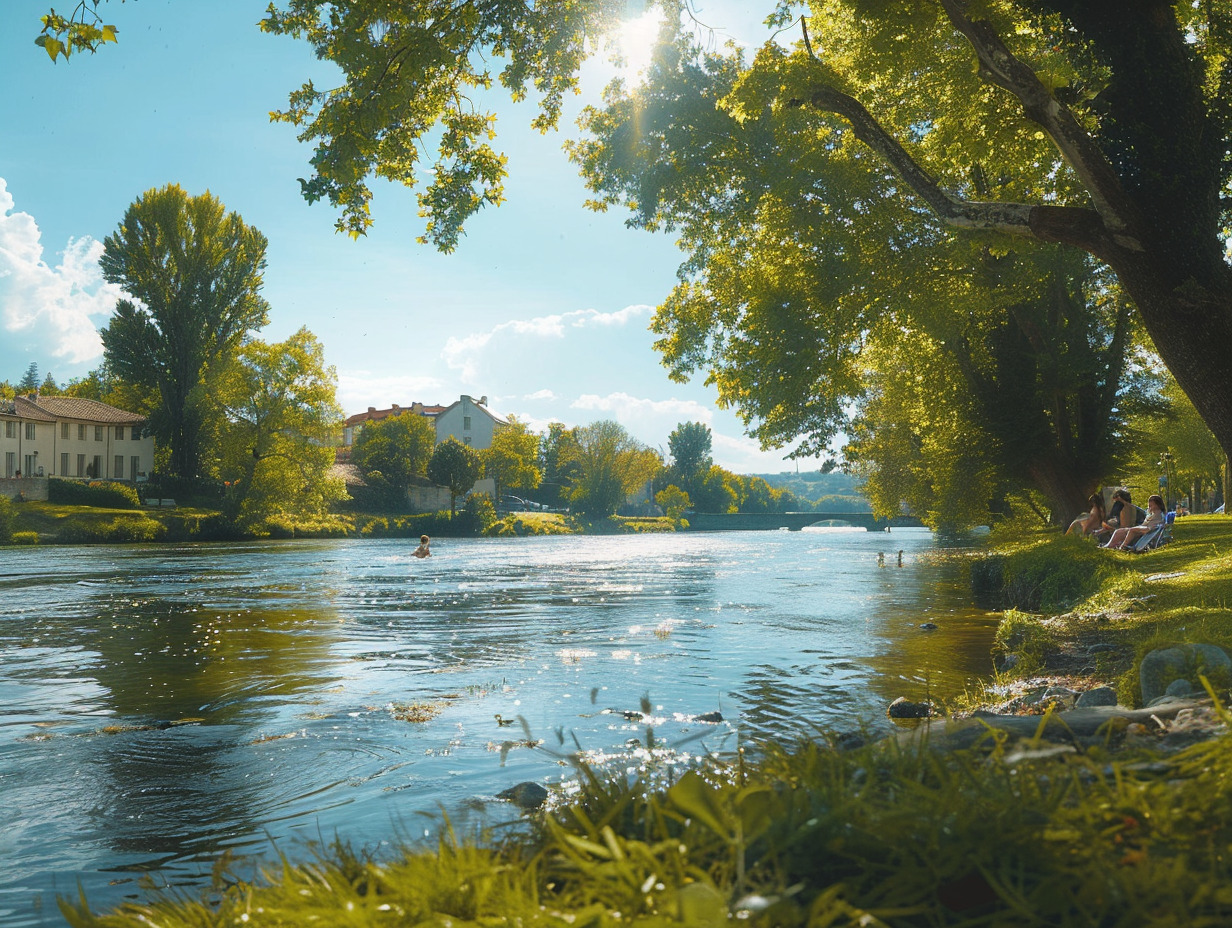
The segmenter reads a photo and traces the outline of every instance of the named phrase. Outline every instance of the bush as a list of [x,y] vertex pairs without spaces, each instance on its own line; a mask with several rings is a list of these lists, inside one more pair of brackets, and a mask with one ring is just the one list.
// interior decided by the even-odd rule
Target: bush
[[462,529],[470,534],[479,535],[484,534],[497,520],[495,508],[491,496],[485,493],[468,495],[460,520]]
[[166,535],[166,527],[160,522],[141,515],[103,520],[86,516],[73,516],[63,521],[58,533],[58,540],[64,543],[77,544],[118,543],[140,543],[160,540]]
[[50,478],[48,484],[48,502],[58,504],[81,505],[104,508],[136,509],[140,507],[140,498],[135,488],[131,485],[106,481],[92,481],[88,483],[79,481],[56,478]]
[[0,497],[0,544],[7,544],[12,536],[12,527],[15,516],[13,505],[7,497]]
[[382,537],[390,535],[390,527],[389,520],[384,517],[375,517],[364,522],[360,528],[360,534],[364,536],[372,536]]
[[268,537],[278,539],[305,538],[338,538],[347,537],[350,532],[348,525],[342,520],[334,516],[310,519],[299,518],[286,514],[277,514],[266,519],[261,523],[254,527],[252,534],[261,537]]
[[37,545],[39,541],[39,537],[37,531],[19,531],[12,533],[8,543],[15,545]]

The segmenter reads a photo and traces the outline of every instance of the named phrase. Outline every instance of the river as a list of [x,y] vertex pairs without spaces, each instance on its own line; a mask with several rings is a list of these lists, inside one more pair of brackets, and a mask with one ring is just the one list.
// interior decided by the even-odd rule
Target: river
[[[437,541],[432,559],[417,561],[405,540],[299,541],[221,545],[7,548],[0,580],[0,925],[63,926],[55,899],[83,887],[95,908],[146,897],[149,886],[192,888],[208,882],[213,860],[225,850],[262,860],[306,856],[308,843],[340,838],[373,850],[434,833],[441,811],[461,826],[508,817],[513,810],[494,795],[521,780],[556,783],[569,779],[572,752],[634,768],[646,759],[646,735],[683,761],[763,739],[884,724],[884,708],[894,697],[952,694],[988,671],[994,618],[971,608],[952,560],[934,557],[934,539],[925,530],[765,532]],[[625,716],[650,702],[649,721]],[[719,724],[695,718],[718,711]]]

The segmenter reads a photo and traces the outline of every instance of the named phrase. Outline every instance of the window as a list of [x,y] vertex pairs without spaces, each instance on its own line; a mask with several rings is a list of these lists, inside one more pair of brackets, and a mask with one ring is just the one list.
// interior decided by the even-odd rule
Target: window
[[83,424],[79,424],[77,429],[78,433],[78,440],[84,441],[86,438],[86,426]]
[[123,479],[124,461],[123,455],[117,454],[114,459],[114,469],[112,475],[113,478],[118,480]]
[[61,439],[69,439],[70,435],[70,426],[68,422],[62,422],[61,425]]
[[100,478],[102,475],[102,466],[103,464],[101,455],[94,455],[90,470],[90,476],[96,479]]
[[36,437],[36,424],[32,422],[25,423],[25,438],[28,440],[34,440]]
[[69,454],[63,451],[60,456],[60,476],[68,476],[69,472]]
[[17,438],[17,423],[11,421],[5,422],[5,438]]
[[115,438],[117,441],[124,440],[124,433],[125,431],[124,426],[118,424],[115,428]]
[[86,457],[84,454],[78,454],[76,462],[76,476],[81,477],[86,475],[86,465],[85,461]]
[[130,457],[130,479],[135,481],[140,473],[140,457],[135,455]]
[[94,428],[94,441],[102,441],[104,437],[104,427],[97,424]]
[[466,446],[470,446],[472,443],[472,438],[469,436],[464,436],[463,442]]
[[13,477],[16,469],[16,452],[6,452],[5,459],[5,477]]
[[463,430],[470,430],[472,427],[472,420],[470,416],[463,416]]

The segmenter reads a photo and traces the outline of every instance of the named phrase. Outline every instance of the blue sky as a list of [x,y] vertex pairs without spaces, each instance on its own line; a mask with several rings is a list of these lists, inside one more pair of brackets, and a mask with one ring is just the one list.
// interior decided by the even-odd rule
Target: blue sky
[[[412,190],[376,181],[372,231],[358,242],[334,232],[332,208],[303,202],[296,178],[307,175],[310,152],[290,126],[269,123],[268,112],[284,106],[288,92],[310,77],[332,87],[332,74],[303,42],[264,35],[255,27],[269,0],[112,0],[100,9],[119,29],[119,45],[54,66],[32,42],[47,0],[3,0],[0,11],[0,271],[0,379],[17,380],[32,360],[60,381],[85,374],[102,360],[97,330],[106,324],[118,293],[102,281],[96,265],[103,238],[115,229],[128,205],[147,189],[175,182],[194,195],[207,189],[270,239],[264,294],[273,308],[264,339],[281,340],[304,324],[317,335],[338,375],[340,402],[348,414],[374,406],[453,402],[460,394],[487,395],[494,412],[516,415],[540,429],[553,419],[573,425],[613,417],[650,446],[665,448],[669,432],[681,421],[704,421],[713,429],[715,461],[742,473],[795,469],[783,451],[762,452],[701,382],[673,384],[660,364],[647,328],[654,307],[669,293],[681,255],[670,237],[627,230],[621,213],[596,214],[582,207],[587,192],[561,148],[582,105],[595,100],[613,69],[601,60],[586,68],[583,94],[572,103],[557,134],[542,136],[528,127],[535,110],[493,97],[499,116],[497,146],[509,155],[507,202],[472,219],[456,253],[444,256],[414,241],[422,228]],[[758,42],[767,34],[759,23],[769,5],[714,0],[698,12],[720,33]]]

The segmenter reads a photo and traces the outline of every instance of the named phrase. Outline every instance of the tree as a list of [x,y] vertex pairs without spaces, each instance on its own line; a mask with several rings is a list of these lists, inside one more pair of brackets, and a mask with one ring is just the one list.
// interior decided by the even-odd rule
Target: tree
[[427,475],[436,485],[448,487],[450,491],[450,503],[451,517],[456,511],[456,498],[470,491],[483,472],[483,461],[479,452],[451,436],[437,445],[428,464]]
[[662,465],[657,453],[638,442],[619,423],[609,420],[602,420],[573,430],[573,439],[567,449],[568,460],[577,468],[568,496],[572,508],[589,518],[606,518],[616,513],[628,495],[652,479]]
[[23,377],[17,386],[17,392],[22,395],[29,395],[33,394],[38,390],[39,384],[39,369],[37,363],[32,361],[28,366]]
[[1011,250],[955,235],[904,200],[899,179],[869,173],[864,147],[821,125],[825,146],[800,130],[807,115],[794,109],[779,115],[769,105],[741,119],[711,101],[734,98],[752,77],[737,56],[700,55],[681,39],[661,56],[647,83],[634,91],[609,93],[606,106],[584,117],[595,140],[574,146],[574,155],[605,204],[624,204],[634,211],[630,223],[651,230],[675,228],[691,257],[681,269],[681,280],[652,323],[672,375],[683,380],[702,367],[719,388],[720,402],[736,406],[764,445],[781,445],[804,435],[800,452],[825,453],[869,387],[873,357],[891,365],[897,352],[914,349],[944,365],[978,400],[970,412],[1002,453],[988,462],[1004,470],[1005,479],[1040,489],[1060,518],[1069,516],[1114,464],[1125,412],[1139,390],[1126,363],[1141,336],[1114,278],[1079,251],[1023,243]]
[[45,396],[52,396],[61,394],[61,389],[55,380],[51,372],[48,372],[38,390],[39,394]]
[[668,441],[669,452],[672,460],[669,469],[671,479],[687,492],[695,491],[698,483],[713,464],[712,451],[712,436],[710,428],[701,422],[687,422],[678,424],[669,436]]
[[1211,489],[1218,493],[1221,488],[1224,457],[1213,435],[1201,420],[1193,406],[1172,377],[1166,377],[1159,390],[1164,407],[1134,416],[1131,420],[1134,454],[1128,465],[1126,483],[1154,492],[1158,477],[1166,475],[1170,482],[1164,497],[1172,503],[1186,495],[1197,512]]
[[330,505],[346,494],[341,480],[329,474],[335,459],[331,443],[344,415],[335,399],[336,373],[325,364],[323,346],[309,330],[302,328],[284,342],[268,344],[259,340],[248,341],[239,349],[217,378],[218,401],[221,409],[219,475],[229,486],[224,511],[234,525],[248,531],[275,514],[287,514],[304,520],[327,514]]
[[736,475],[718,465],[711,465],[708,471],[701,477],[691,498],[695,509],[700,512],[713,513],[733,513],[737,511],[740,497]]
[[171,469],[179,477],[193,479],[201,473],[201,432],[212,410],[208,377],[220,369],[251,331],[266,325],[268,305],[259,294],[263,281],[267,240],[235,213],[225,213],[223,203],[208,193],[190,198],[177,184],[146,192],[129,207],[117,231],[106,238],[100,263],[105,279],[122,287],[133,299],[121,299],[110,322],[102,331],[106,366],[123,381],[158,390],[161,404],[150,420],[156,438],[170,446]]
[[540,440],[539,467],[542,473],[540,497],[554,506],[564,506],[568,497],[568,493],[577,475],[577,469],[571,449],[575,443],[574,430],[569,429],[561,422],[550,422],[547,431]]
[[[576,72],[588,53],[588,40],[618,20],[625,8],[624,0],[579,0],[565,4],[509,3],[480,8],[434,0],[406,0],[397,4],[372,0],[342,4],[319,0],[289,0],[281,10],[271,6],[260,27],[267,32],[306,39],[320,56],[343,69],[344,86],[321,92],[310,82],[291,94],[288,108],[272,117],[301,128],[300,141],[316,141],[312,177],[300,183],[309,202],[326,198],[343,212],[336,227],[357,236],[370,226],[368,178],[373,174],[415,188],[418,176],[429,173],[434,180],[419,196],[421,214],[428,220],[424,238],[446,252],[456,246],[463,222],[486,204],[497,204],[502,200],[506,158],[488,145],[496,117],[477,104],[478,93],[491,85],[490,58],[503,57],[506,63],[495,79],[517,100],[532,88],[543,96],[534,126],[544,131],[556,125],[564,96],[577,86]],[[425,134],[440,129],[439,155],[428,171],[418,164]]]
[[[663,177],[717,154],[737,182],[744,169],[709,116],[717,111],[740,123],[768,120],[802,153],[789,172],[812,182],[808,197],[765,203],[765,235],[829,217],[859,216],[872,202],[858,194],[861,185],[899,205],[905,221],[884,257],[916,256],[942,270],[946,260],[934,256],[927,220],[999,252],[1040,243],[1075,249],[1114,271],[1160,354],[1227,453],[1232,450],[1232,353],[1232,272],[1226,256],[1232,163],[1226,156],[1232,88],[1227,72],[1232,16],[1223,2],[1175,3],[1168,0],[937,0],[898,4],[861,0],[779,1],[769,22],[782,31],[798,8],[806,9],[795,48],[767,41],[752,63],[673,45],[660,54],[660,64],[695,63],[694,75],[734,74],[730,93],[657,101],[659,118],[682,137],[658,167]],[[308,200],[327,197],[344,211],[339,226],[357,234],[367,228],[372,173],[413,185],[419,144],[431,132],[443,133],[433,184],[421,199],[430,238],[446,251],[454,246],[464,218],[500,198],[503,160],[487,145],[492,116],[471,110],[471,90],[488,87],[487,52],[507,58],[499,80],[518,99],[532,86],[544,94],[538,126],[552,126],[586,48],[583,40],[613,21],[624,5],[613,0],[501,5],[499,14],[427,2],[291,0],[286,10],[272,9],[261,28],[306,39],[344,72],[344,84],[321,92],[310,83],[294,93],[282,118],[304,128],[301,138],[317,140],[313,177],[302,184]],[[809,340],[746,345],[807,371],[809,353],[827,348]],[[723,240],[694,241],[685,277]],[[656,216],[658,201],[653,184],[631,201],[643,215]],[[726,383],[728,403],[756,398],[757,384]],[[792,292],[795,263],[783,266],[776,286]],[[736,182],[715,203],[723,207],[747,195]],[[842,413],[817,402],[809,412],[822,419]],[[681,4],[662,0],[670,14]]]
[[668,518],[672,519],[674,523],[687,525],[683,518],[684,514],[691,506],[691,502],[687,493],[679,487],[673,484],[666,487],[655,495],[655,501],[664,511]]
[[539,463],[540,442],[539,436],[529,430],[526,425],[511,416],[507,425],[496,431],[489,447],[483,452],[485,471],[496,483],[498,499],[502,489],[533,490],[539,486],[543,476]]
[[404,497],[406,488],[414,479],[425,476],[435,445],[435,431],[432,420],[405,410],[399,414],[366,424],[355,439],[352,451],[352,460],[366,476],[378,470],[394,494],[400,498]]

